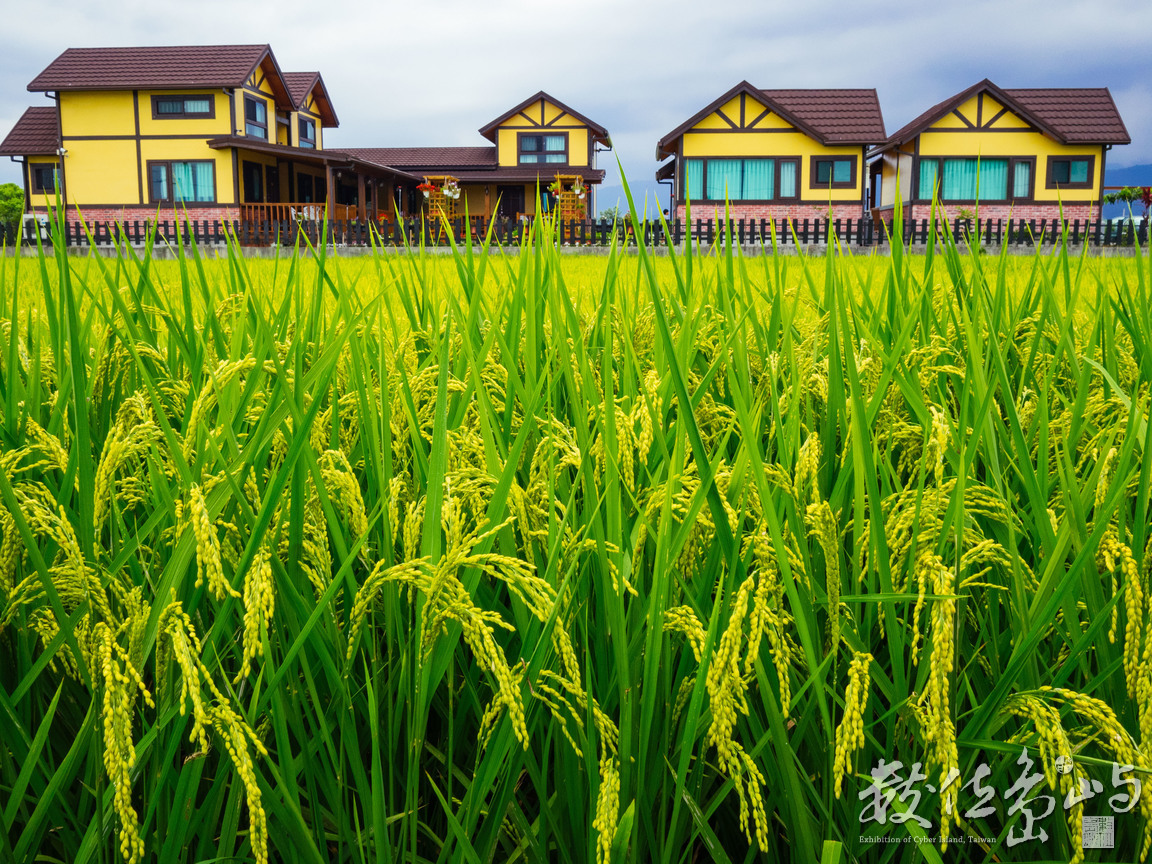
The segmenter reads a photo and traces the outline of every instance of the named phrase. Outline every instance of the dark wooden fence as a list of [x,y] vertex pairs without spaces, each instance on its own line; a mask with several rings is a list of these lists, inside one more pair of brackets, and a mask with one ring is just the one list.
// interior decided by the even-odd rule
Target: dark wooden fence
[[[109,246],[119,242],[141,245],[154,233],[155,243],[222,245],[232,236],[241,246],[320,245],[362,247],[444,246],[453,241],[482,240],[491,229],[494,244],[519,246],[529,234],[529,224],[513,219],[458,219],[447,225],[427,225],[416,219],[391,221],[378,225],[353,221],[233,221],[205,220],[115,223],[111,222],[66,223],[64,237],[66,247]],[[828,219],[801,219],[673,220],[666,229],[660,222],[641,222],[639,240],[650,246],[680,245],[690,240],[705,246],[731,244],[742,246],[826,246],[832,243],[866,248],[888,243],[890,229],[868,218]],[[1032,247],[1059,243],[1063,228],[1071,245],[1144,246],[1148,243],[1148,223],[1073,220],[1062,226],[1055,220],[958,220],[936,226],[937,237],[947,233],[960,244],[970,240],[993,246]],[[637,238],[630,223],[614,223],[602,220],[571,220],[555,224],[559,244],[568,247],[602,247],[612,244],[635,245]],[[903,224],[903,240],[908,246],[927,245],[932,229],[928,218]],[[0,243],[13,246],[17,238],[11,229],[0,225]],[[24,238],[24,244],[35,244],[34,238]]]

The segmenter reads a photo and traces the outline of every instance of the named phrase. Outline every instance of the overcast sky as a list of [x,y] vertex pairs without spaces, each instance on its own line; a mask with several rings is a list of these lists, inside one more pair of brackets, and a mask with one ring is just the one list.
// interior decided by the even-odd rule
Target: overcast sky
[[[26,84],[67,47],[269,43],[283,71],[321,71],[341,122],[325,136],[327,146],[485,145],[476,129],[541,89],[608,128],[627,176],[642,192],[655,190],[655,141],[742,79],[760,88],[876,87],[889,134],[933,104],[986,77],[1002,87],[1108,86],[1133,140],[1108,154],[1109,167],[1152,163],[1152,4],[1047,0],[977,0],[964,5],[893,0],[877,2],[746,0],[534,0],[436,0],[343,4],[294,1],[254,4],[233,0],[128,0],[112,5],[72,0],[35,4],[4,0],[4,49],[0,54],[0,137],[5,135],[28,105],[50,104],[42,94],[27,93]],[[601,153],[598,165],[609,172],[598,206],[609,206],[621,195],[613,154]],[[18,182],[19,166],[0,158],[0,182]]]

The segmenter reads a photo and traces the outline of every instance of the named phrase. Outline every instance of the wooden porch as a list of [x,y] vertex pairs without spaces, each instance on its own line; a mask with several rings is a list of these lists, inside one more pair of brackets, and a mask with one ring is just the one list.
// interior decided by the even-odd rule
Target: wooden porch
[[[358,220],[359,214],[358,205],[325,204],[325,202],[281,202],[279,203],[248,203],[239,205],[241,221],[256,223],[270,223],[312,221],[324,220],[326,207],[328,220],[345,222]],[[375,219],[374,208],[368,208],[365,219]]]

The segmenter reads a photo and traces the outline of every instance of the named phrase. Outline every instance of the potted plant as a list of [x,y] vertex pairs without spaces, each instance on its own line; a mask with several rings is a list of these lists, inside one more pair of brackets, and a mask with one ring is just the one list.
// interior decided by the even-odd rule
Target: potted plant
[[416,188],[423,193],[425,199],[429,198],[431,193],[437,188],[433,184],[425,182],[418,185]]
[[460,188],[456,180],[450,177],[445,183],[442,190],[446,198],[453,200],[459,199],[461,192]]
[[571,190],[579,200],[584,200],[586,193],[586,188],[583,184],[582,179],[578,177],[574,183]]

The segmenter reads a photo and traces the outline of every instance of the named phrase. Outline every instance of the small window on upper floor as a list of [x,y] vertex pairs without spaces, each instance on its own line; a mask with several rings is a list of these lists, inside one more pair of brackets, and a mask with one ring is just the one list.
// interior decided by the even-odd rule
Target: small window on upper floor
[[164,119],[215,118],[215,100],[211,94],[196,94],[194,95],[171,95],[165,96],[155,95],[151,97],[153,119]]
[[267,107],[265,101],[246,96],[244,100],[245,116],[245,131],[248,136],[268,139],[267,118]]
[[539,135],[532,135],[520,134],[519,139],[519,164],[548,163],[566,164],[568,160],[567,147],[568,143],[567,134]]
[[300,148],[316,149],[316,128],[314,120],[302,117],[299,120],[299,130],[298,135]]

